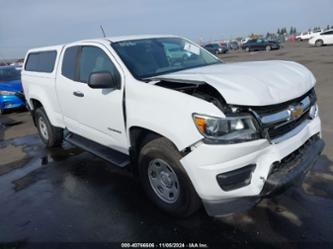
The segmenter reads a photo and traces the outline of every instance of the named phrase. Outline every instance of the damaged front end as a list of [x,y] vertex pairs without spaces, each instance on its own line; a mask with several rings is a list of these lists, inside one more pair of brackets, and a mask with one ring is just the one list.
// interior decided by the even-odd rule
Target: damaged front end
[[168,78],[152,78],[157,81],[154,85],[174,90],[196,97],[204,100],[213,104],[217,107],[223,112],[226,113],[231,111],[225,100],[219,92],[213,87],[205,82],[199,81],[193,81]]

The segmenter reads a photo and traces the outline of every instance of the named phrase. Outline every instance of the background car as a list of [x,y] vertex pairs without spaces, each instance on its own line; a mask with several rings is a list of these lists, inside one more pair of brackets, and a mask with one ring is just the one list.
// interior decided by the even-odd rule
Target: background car
[[296,35],[296,40],[300,41],[307,40],[308,40],[324,31],[321,29],[314,29],[314,30],[307,32],[303,32],[297,36]]
[[276,41],[270,41],[262,39],[253,39],[248,41],[242,45],[242,49],[248,51],[246,52],[255,51],[264,50],[268,51],[276,49],[280,49],[280,44]]
[[23,93],[23,90],[21,82],[21,75],[20,70],[17,70],[15,66],[2,66],[4,67],[0,67],[0,114],[2,114],[5,110],[25,106],[25,101]]
[[228,48],[224,45],[222,46],[221,44],[217,43],[209,43],[204,46],[205,49],[214,54],[224,54],[228,52]]
[[232,41],[228,43],[228,49],[231,50],[239,50],[240,47],[237,41]]
[[319,47],[325,45],[329,45],[333,44],[333,29],[331,29],[320,33],[318,33],[312,37],[309,41],[309,44],[313,46]]
[[301,41],[310,39],[311,35],[311,32],[304,32],[300,33],[300,34],[296,36],[296,40]]

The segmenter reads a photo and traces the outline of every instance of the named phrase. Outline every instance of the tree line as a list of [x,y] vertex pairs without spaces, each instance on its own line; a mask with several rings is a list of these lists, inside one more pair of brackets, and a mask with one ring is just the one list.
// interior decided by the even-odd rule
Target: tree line
[[[289,32],[286,27],[278,28],[277,32],[275,33],[278,35],[296,35],[298,32],[296,28],[296,27],[291,26],[289,30]],[[317,27],[309,28],[308,30],[309,32],[314,31],[320,31],[322,28],[318,26]],[[327,25],[325,29],[323,30],[333,29],[333,25]]]

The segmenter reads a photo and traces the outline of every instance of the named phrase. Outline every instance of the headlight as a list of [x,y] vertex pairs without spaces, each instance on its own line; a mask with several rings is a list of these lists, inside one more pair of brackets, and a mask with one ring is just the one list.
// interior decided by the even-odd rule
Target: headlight
[[0,91],[0,95],[15,95],[16,93],[17,92],[9,91]]
[[207,143],[237,143],[241,142],[248,141],[260,138],[260,134],[257,129],[258,125],[253,117],[249,115],[239,116],[233,116],[224,118],[220,118],[197,114],[193,114],[194,122],[200,133],[204,136]]

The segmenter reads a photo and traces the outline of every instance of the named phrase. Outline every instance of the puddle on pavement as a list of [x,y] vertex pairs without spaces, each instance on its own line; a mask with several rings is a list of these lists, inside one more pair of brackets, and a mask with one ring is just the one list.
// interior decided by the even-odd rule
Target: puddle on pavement
[[[44,151],[44,155],[41,155],[36,162],[38,164],[39,162],[41,167],[29,172],[22,177],[13,181],[15,191],[19,191],[28,187],[41,180],[46,179],[45,175],[48,169],[48,165],[52,163],[56,163],[67,159],[78,154],[82,153],[82,150],[74,147],[70,147],[66,149],[69,145],[64,145],[65,148],[55,148]],[[21,167],[26,164],[27,161],[23,162]],[[16,165],[16,163],[13,164]]]
[[4,144],[0,150],[0,176],[5,174],[15,169],[17,169],[23,167],[30,159],[30,158],[27,154],[22,151],[22,148],[14,146],[10,144],[10,145],[5,146]]
[[24,123],[21,121],[11,121],[13,122],[0,123],[0,127],[5,128],[11,127],[17,125]]
[[19,191],[26,188],[44,178],[45,174],[45,168],[39,168],[18,179],[13,181],[15,191]]
[[31,158],[24,158],[22,159],[17,161],[2,165],[0,165],[0,176],[1,176],[10,172],[17,169],[21,168],[27,164]]

